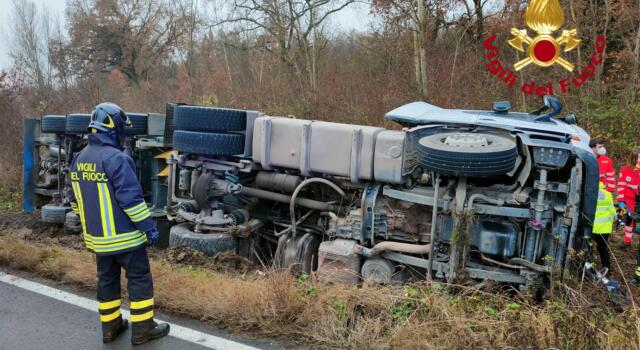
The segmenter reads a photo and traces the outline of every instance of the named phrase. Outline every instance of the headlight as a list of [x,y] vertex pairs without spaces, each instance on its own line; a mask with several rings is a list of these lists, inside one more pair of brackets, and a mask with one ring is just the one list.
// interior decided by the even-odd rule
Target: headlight
[[570,150],[545,147],[533,147],[533,153],[534,161],[536,165],[541,166],[555,168],[560,168],[564,167],[568,160],[570,155]]

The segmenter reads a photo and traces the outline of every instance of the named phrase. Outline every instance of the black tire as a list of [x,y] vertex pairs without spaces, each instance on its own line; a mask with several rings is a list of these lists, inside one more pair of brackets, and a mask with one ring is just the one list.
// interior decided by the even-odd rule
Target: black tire
[[65,128],[65,132],[71,134],[84,134],[88,133],[88,126],[90,123],[91,118],[91,114],[69,114],[66,118]]
[[424,169],[446,175],[476,177],[487,177],[504,175],[514,169],[518,157],[517,144],[511,137],[482,133],[474,133],[456,132],[437,134],[423,137],[419,141],[417,147],[420,164]]
[[41,120],[41,131],[44,133],[65,134],[65,130],[66,116],[64,115],[44,115]]
[[125,127],[125,135],[133,136],[134,135],[148,135],[148,114],[136,113],[127,113],[127,117],[128,116],[132,124],[130,127]]
[[244,135],[232,133],[210,133],[187,131],[175,130],[173,140],[174,149],[186,153],[191,153],[203,155],[218,156],[228,156],[242,154],[244,150]]
[[171,146],[173,143],[173,135],[175,128],[175,120],[174,116],[176,106],[186,105],[182,103],[177,103],[171,102],[166,104],[165,116],[166,116],[165,120],[164,137],[164,144],[167,146]]
[[223,233],[209,233],[205,234],[192,232],[188,224],[179,224],[170,228],[169,243],[169,247],[187,246],[196,250],[200,251],[209,256],[214,256],[219,253],[227,251],[237,251],[238,247],[238,242],[236,238],[229,234]]
[[244,131],[246,128],[246,111],[242,110],[215,108],[196,106],[189,106],[183,105],[175,107],[174,115],[175,121],[175,130],[194,131],[211,131],[215,132],[222,131]]
[[41,218],[42,222],[46,223],[57,224],[65,224],[66,214],[68,207],[52,204],[45,204],[41,209]]
[[77,214],[76,215],[73,211],[69,211],[66,215],[66,219],[64,223],[64,226],[68,231],[76,233],[80,233],[82,232],[82,228],[80,219]]

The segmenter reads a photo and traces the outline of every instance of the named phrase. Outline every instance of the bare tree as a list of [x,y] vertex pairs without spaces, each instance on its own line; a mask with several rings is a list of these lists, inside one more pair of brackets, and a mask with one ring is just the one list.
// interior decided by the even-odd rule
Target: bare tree
[[173,3],[179,12],[185,27],[184,44],[182,45],[185,52],[184,59],[187,70],[187,74],[189,83],[189,89],[192,99],[193,97],[193,82],[197,57],[196,46],[199,39],[198,32],[201,27],[200,9],[198,0],[177,0]]
[[179,40],[188,32],[187,22],[181,17],[181,13],[176,7],[179,2],[160,0],[70,0],[67,8],[68,20],[71,25],[70,34],[70,45],[74,54],[74,69],[85,77],[100,72],[108,72],[115,68],[119,69],[133,85],[147,78],[151,70],[158,66],[173,53]]
[[50,90],[52,83],[52,69],[48,58],[49,50],[48,46],[51,38],[50,23],[47,11],[39,12],[34,3],[27,0],[13,0],[12,19],[12,24],[13,32],[11,36],[15,40],[9,52],[10,56],[14,61],[16,66],[29,82],[36,88],[37,98],[45,102]]
[[[211,22],[211,26],[236,26],[231,29],[240,32],[255,32],[263,37],[262,46],[267,50],[277,55],[280,60],[293,68],[301,80],[305,81],[311,92],[315,94],[318,84],[318,63],[320,52],[325,43],[323,32],[326,21],[334,14],[342,10],[356,1],[352,0],[234,0],[226,2],[228,14],[225,18]],[[211,1],[219,5],[223,3]],[[303,74],[307,77],[302,79]]]
[[425,40],[426,24],[425,4],[423,0],[416,0],[417,4],[417,9],[416,16],[414,20],[414,57],[416,76],[416,80],[420,90],[420,96],[426,100],[428,95],[427,80],[427,65]]
[[62,24],[59,17],[56,17],[52,36],[49,41],[48,48],[49,62],[54,71],[53,76],[64,92],[68,91],[72,82],[73,76],[69,60],[70,59],[69,54],[68,42],[65,37]]

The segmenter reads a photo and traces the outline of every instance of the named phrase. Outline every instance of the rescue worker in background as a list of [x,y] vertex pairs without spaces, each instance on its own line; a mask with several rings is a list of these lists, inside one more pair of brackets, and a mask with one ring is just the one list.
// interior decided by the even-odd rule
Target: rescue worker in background
[[121,150],[125,127],[130,126],[131,122],[123,110],[113,103],[101,103],[94,108],[89,127],[88,144],[72,161],[68,178],[72,210],[80,216],[85,244],[96,256],[98,279],[97,295],[104,343],[113,342],[128,326],[128,322],[122,318],[120,310],[121,302],[120,268],[126,270],[132,327],[132,345],[138,345],[169,334],[169,325],[154,323],[153,314],[154,303],[152,277],[146,247],[158,239],[159,234],[145,202],[141,187],[137,180],[133,160]]
[[615,171],[612,159],[607,156],[607,151],[602,141],[595,139],[590,141],[590,146],[592,150],[598,161],[600,177],[600,181],[604,184],[606,190],[612,193],[615,191],[616,187]]
[[[637,254],[637,261],[635,270],[634,274],[630,280],[630,282],[636,285],[640,285],[640,245]],[[634,212],[630,213],[631,217],[634,222],[638,222],[640,219],[640,206],[636,204]],[[637,225],[635,225],[634,230],[635,233],[640,233],[640,227]],[[640,198],[640,193],[636,197],[636,203]]]
[[636,205],[636,197],[638,194],[638,186],[640,186],[640,149],[636,149],[628,156],[626,165],[621,168],[617,188],[617,201],[620,214],[625,224],[624,231],[624,245],[628,246],[632,244],[633,229],[635,225],[634,221],[629,214],[634,213]]
[[602,264],[607,270],[611,270],[610,254],[608,244],[608,240],[613,230],[613,227],[616,216],[616,212],[612,195],[609,191],[607,191],[603,183],[600,181],[597,205],[592,234],[593,232],[592,238],[595,242],[599,253]]

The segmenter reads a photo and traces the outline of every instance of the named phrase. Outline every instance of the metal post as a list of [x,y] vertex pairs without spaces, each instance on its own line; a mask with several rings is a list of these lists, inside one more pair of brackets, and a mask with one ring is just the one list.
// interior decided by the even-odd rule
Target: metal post
[[427,278],[430,282],[432,278],[433,264],[434,257],[433,255],[434,251],[434,247],[437,241],[435,237],[437,231],[436,228],[437,219],[438,203],[439,191],[440,179],[439,174],[436,177],[434,187],[433,207],[432,210],[432,223],[430,237],[431,244],[429,252],[429,261],[427,274]]
[[34,170],[37,153],[35,149],[35,143],[38,121],[34,119],[24,119],[23,125],[24,127],[23,150],[23,168],[24,172],[23,177],[23,211],[30,213],[34,211]]

